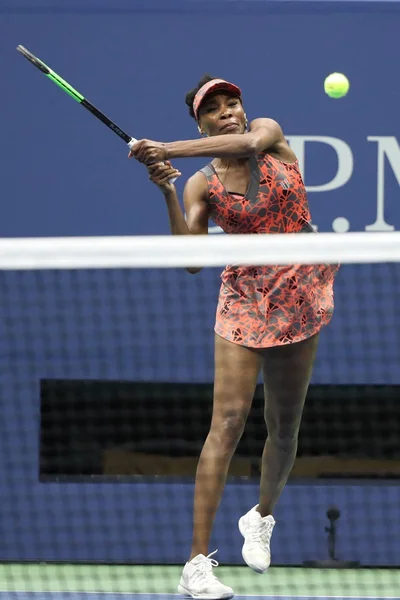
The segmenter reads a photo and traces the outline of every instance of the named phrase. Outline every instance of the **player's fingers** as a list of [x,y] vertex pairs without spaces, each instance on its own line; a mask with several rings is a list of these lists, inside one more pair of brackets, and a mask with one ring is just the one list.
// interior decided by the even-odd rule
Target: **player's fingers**
[[159,185],[164,185],[168,183],[171,179],[180,177],[182,175],[178,172],[175,172],[174,170],[174,172],[164,177],[159,181]]
[[137,155],[140,151],[146,140],[138,140],[131,144],[130,149],[128,156],[128,158],[136,157]]
[[148,169],[149,173],[153,173],[161,169],[161,170],[166,168],[166,166],[164,163],[160,162],[155,162],[145,166]]
[[164,160],[165,156],[165,151],[157,147],[150,147],[152,146],[145,148],[142,154],[140,154],[140,160],[141,160],[147,164],[149,164],[153,162],[162,161]]
[[182,174],[178,169],[172,168],[170,170],[166,171],[163,175],[163,177],[165,177],[169,179],[174,177],[178,177],[182,175]]
[[135,159],[140,162],[143,163],[144,161],[142,157],[143,155],[143,151],[139,150],[135,155]]
[[160,174],[164,173],[168,170],[175,169],[175,168],[169,161],[167,162],[162,162],[152,163],[151,165],[147,165],[147,170],[148,168],[149,173],[156,174]]
[[174,167],[165,164],[163,163],[154,163],[152,164],[147,167],[150,173],[154,176],[158,176],[163,174],[168,170],[174,169],[172,168]]
[[146,140],[142,140],[139,147],[138,145],[134,150],[134,157],[140,162],[145,162],[145,157],[149,150]]
[[151,150],[148,150],[142,153],[144,154],[140,156],[139,160],[144,163],[146,164],[150,164],[155,162],[158,160],[160,160],[158,156],[155,152]]
[[142,152],[142,150],[138,149],[137,150],[131,149],[130,150],[128,154],[128,158],[134,158],[140,162],[144,162],[141,160],[140,161],[140,156]]
[[162,175],[157,177],[151,176],[150,178],[152,182],[158,185],[161,185],[166,182],[173,178],[180,177],[181,175],[180,171],[175,170],[171,170],[170,172],[165,173]]
[[155,183],[158,185],[162,185],[166,183],[171,179],[176,177],[180,177],[182,175],[180,171],[174,168],[169,168],[157,174],[150,175],[150,179]]

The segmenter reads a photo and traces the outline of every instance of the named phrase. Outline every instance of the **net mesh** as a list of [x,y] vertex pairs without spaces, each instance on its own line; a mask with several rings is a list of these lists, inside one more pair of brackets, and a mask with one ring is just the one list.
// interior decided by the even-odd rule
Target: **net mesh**
[[[400,303],[400,234],[349,234],[290,235],[25,239],[0,240],[0,394],[2,409],[0,455],[6,479],[2,482],[0,586],[9,596],[30,599],[35,592],[41,597],[94,598],[122,593],[142,598],[175,594],[183,565],[190,553],[194,477],[198,458],[209,429],[212,411],[214,364],[214,323],[222,268],[228,263],[248,265],[341,262],[335,285],[335,312],[331,323],[323,331],[300,430],[298,454],[291,476],[274,514],[277,523],[272,540],[272,565],[264,579],[243,565],[237,519],[257,503],[261,456],[265,438],[263,385],[260,377],[245,430],[230,467],[229,476],[213,532],[210,551],[218,547],[218,577],[238,595],[264,597],[276,596],[397,597],[400,586],[399,562],[400,450],[400,356],[398,307]],[[313,568],[332,558],[349,570]],[[190,266],[208,266],[194,277],[183,269]],[[333,524],[336,536],[328,533]]]

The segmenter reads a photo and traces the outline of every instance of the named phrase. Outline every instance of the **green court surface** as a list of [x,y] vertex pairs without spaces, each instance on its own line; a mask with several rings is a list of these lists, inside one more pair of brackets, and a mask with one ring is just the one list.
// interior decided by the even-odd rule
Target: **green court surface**
[[[129,594],[175,594],[182,566],[124,566],[102,565],[48,564],[1,564],[0,569],[0,592],[65,592]],[[246,567],[218,567],[217,574],[222,581],[234,588],[236,595],[256,596],[313,597],[400,598],[400,570],[386,569],[324,570],[296,568],[271,567],[265,575],[258,575]]]

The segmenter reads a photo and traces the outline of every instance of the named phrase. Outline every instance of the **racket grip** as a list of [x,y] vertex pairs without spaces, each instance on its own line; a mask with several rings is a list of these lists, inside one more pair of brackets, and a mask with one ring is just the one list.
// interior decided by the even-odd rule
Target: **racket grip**
[[[137,142],[137,139],[133,138],[130,138],[132,139],[128,142],[128,146],[131,150],[132,145]],[[169,181],[170,184],[172,184],[177,180],[176,176],[175,178],[171,178]]]

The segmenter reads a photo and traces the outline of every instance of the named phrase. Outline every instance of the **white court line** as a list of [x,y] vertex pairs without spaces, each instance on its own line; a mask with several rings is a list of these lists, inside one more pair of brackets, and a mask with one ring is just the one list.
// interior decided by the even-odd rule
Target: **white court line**
[[[182,594],[176,593],[162,593],[142,592],[138,593],[132,592],[95,591],[64,590],[0,590],[0,594],[6,593],[33,594],[79,594],[84,595],[89,594],[107,595],[135,596],[133,597],[142,596],[171,596],[185,598]],[[340,595],[336,596],[326,595],[320,596],[316,595],[278,594],[265,595],[255,594],[240,594],[233,597],[236,598],[261,598],[265,599],[272,598],[311,598],[314,600],[335,599],[366,600],[372,598],[382,600],[400,600],[400,596],[379,596],[375,595],[367,596],[350,596]]]

